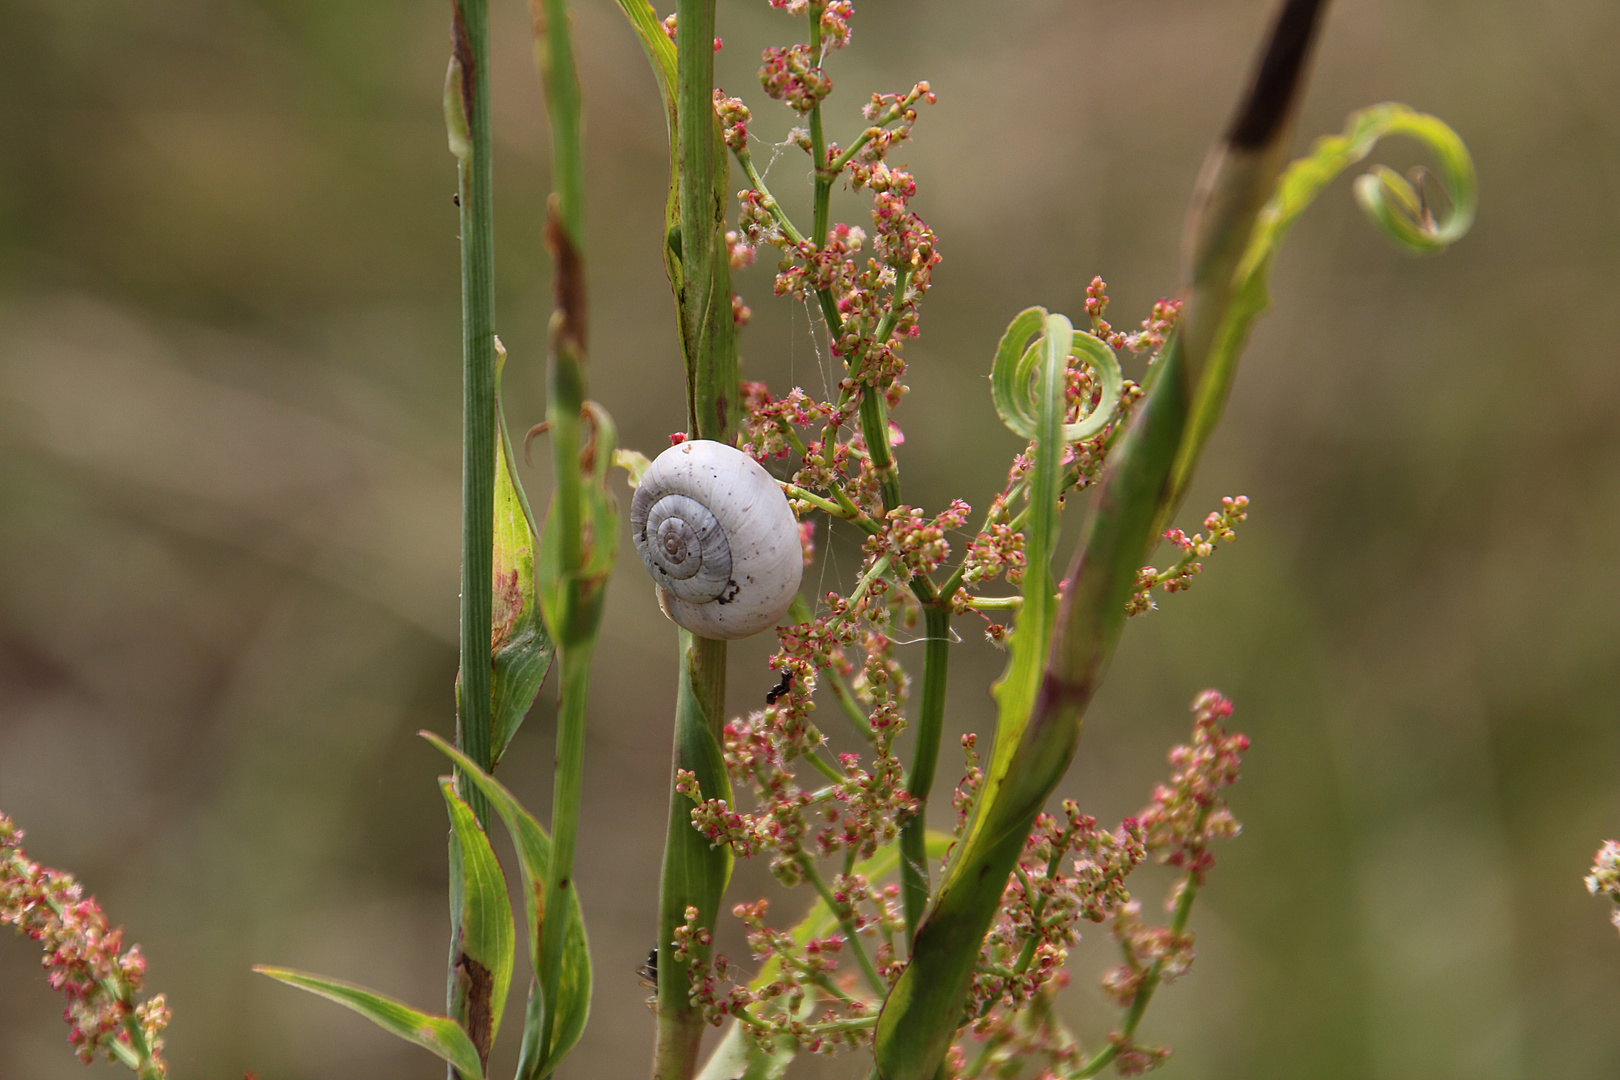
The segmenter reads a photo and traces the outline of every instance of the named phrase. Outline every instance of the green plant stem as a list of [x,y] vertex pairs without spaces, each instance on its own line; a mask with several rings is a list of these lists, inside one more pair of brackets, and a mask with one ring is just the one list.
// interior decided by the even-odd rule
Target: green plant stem
[[[600,610],[600,581],[586,579],[587,543],[584,463],[581,459],[581,416],[587,400],[585,365],[586,314],[583,263],[584,197],[581,94],[571,44],[571,17],[567,0],[530,0],[537,66],[542,79],[551,132],[553,193],[548,206],[547,237],[553,260],[554,310],[549,331],[547,419],[554,444],[553,465],[554,490],[546,541],[553,543],[562,593],[552,617],[561,673],[551,821],[552,851],[542,912],[567,912],[574,902],[573,865],[579,827],[590,667]],[[567,918],[542,917],[539,956],[541,1077],[548,1076],[557,1064],[550,1054],[557,1028]]]
[[836,178],[849,163],[872,138],[889,124],[898,119],[922,96],[914,91],[900,102],[892,106],[873,120],[852,143],[831,162],[827,170]]
[[848,1018],[807,1025],[806,1030],[813,1034],[823,1034],[864,1029],[874,1027],[877,1021],[877,1014],[873,1013],[867,1016]]
[[154,1059],[139,1019],[135,1011],[135,1002],[128,986],[120,981],[108,979],[102,983],[107,992],[121,999],[127,1011],[122,1022],[122,1029],[128,1040],[127,1046],[115,1041],[109,1044],[125,1065],[135,1072],[139,1080],[162,1080],[163,1075]]
[[[491,768],[491,639],[493,516],[495,465],[495,351],[490,110],[489,106],[487,0],[456,0],[453,21],[453,58],[446,110],[458,159],[462,276],[463,368],[462,561],[459,639],[458,747],[480,766]],[[458,777],[458,790],[487,828],[489,807],[482,794],[463,777]]]
[[849,619],[847,614],[854,610],[865,598],[876,581],[888,573],[892,556],[885,554],[876,559],[872,565],[865,571],[848,597],[848,604],[842,616],[835,616],[828,621],[829,632]]
[[734,154],[753,187],[761,197],[760,203],[770,214],[789,241],[796,245],[804,242],[804,237],[793,223],[780,203],[771,193],[753,162],[750,151],[745,147],[734,150]]
[[[713,74],[714,0],[677,0],[674,155],[680,241],[677,291],[687,383],[689,432],[695,437],[729,443],[735,438],[740,382],[731,299],[729,258],[723,243],[728,186],[727,163],[712,102]],[[730,849],[713,847],[690,825],[691,802],[673,789],[660,888],[658,1022],[653,1073],[655,1080],[686,1080],[695,1073],[704,1022],[688,998],[688,965],[674,960],[674,931],[685,924],[686,907],[697,907],[699,925],[712,932],[731,867]],[[731,799],[730,787],[719,748],[724,719],[727,644],[682,633],[673,769],[693,771],[707,797]]]
[[829,669],[826,673],[827,678],[835,699],[840,708],[862,736],[871,741],[875,737],[870,724],[870,718],[862,709],[859,702],[843,677],[836,671]]
[[[819,772],[834,785],[840,785],[849,778],[821,755],[825,752],[825,743],[823,742],[813,749],[802,755],[809,764]],[[824,738],[814,725],[808,725],[808,735],[811,739]]]
[[[886,398],[875,382],[863,387],[861,402],[861,417],[862,431],[873,469],[877,472],[885,510],[892,511],[900,504],[899,478],[893,455],[888,425]],[[897,267],[888,309],[878,324],[873,341],[880,345],[887,342],[892,333],[905,299],[910,273],[907,267]],[[864,355],[851,361],[852,374],[859,375],[865,359]]]
[[[821,108],[818,101],[811,109],[809,119],[812,146],[811,150],[815,172],[813,227],[811,235],[814,243],[819,247],[826,242],[829,222],[831,185],[835,174],[829,172]],[[813,0],[808,6],[810,52],[818,67],[822,61],[821,18],[825,0]]]
[[[940,596],[950,598],[964,583],[967,568],[968,552],[964,551],[963,556],[945,582],[939,589]],[[1009,485],[1002,497],[1002,508],[1009,507],[1027,487],[1027,480],[1021,479]],[[992,523],[992,517],[997,511],[994,502],[991,508],[986,511],[984,521],[979,530],[981,534],[987,531]]]
[[968,602],[968,606],[974,610],[986,611],[991,610],[1009,610],[1016,611],[1022,609],[1024,599],[1020,596],[980,597],[972,597]]
[[[849,720],[866,739],[871,740],[873,735],[868,716],[862,710],[849,687],[840,674],[832,668],[828,668],[821,674],[831,688],[836,701]],[[814,617],[809,604],[800,593],[789,607],[788,617],[794,624],[806,624],[812,622]],[[837,780],[841,781],[846,778],[840,775]]]
[[[452,58],[445,89],[445,113],[451,151],[457,159],[461,246],[463,381],[462,533],[456,747],[485,771],[494,768],[491,650],[496,442],[496,347],[494,326],[492,152],[490,122],[487,0],[454,0],[452,28]],[[478,1001],[459,991],[457,943],[452,935],[446,994],[451,1016],[469,1033],[474,1030],[473,1011],[490,1007],[487,994]],[[487,798],[458,767],[457,790],[487,830],[490,810]],[[462,912],[451,910],[452,926],[460,923]],[[458,1072],[451,1066],[447,1074],[454,1080]]]
[[[1023,947],[1013,969],[1020,976],[1027,970],[1034,957],[1039,937],[1040,922],[1046,902],[1046,894],[1037,892],[1023,869],[1015,864],[1015,872],[1019,877],[1031,905],[1033,933]],[[1065,831],[1061,841],[1055,845],[1045,871],[1046,880],[1052,880],[1069,848],[1073,835],[1072,831]]]
[[723,241],[729,192],[727,161],[712,103],[713,73],[714,0],[680,0],[677,6],[677,121],[676,142],[682,278],[679,298],[688,386],[690,431],[695,437],[730,442],[735,433],[740,381],[731,294],[729,256]]
[[[543,911],[547,913],[568,912],[574,885],[572,870],[579,826],[590,662],[594,641],[561,648],[561,697],[558,719],[552,818],[552,854]],[[542,918],[540,983],[543,1011],[540,1045],[548,1049],[547,1076],[555,1062],[548,1060],[556,1026],[557,1002],[568,919],[560,917]]]
[[552,152],[551,171],[553,188],[559,198],[561,223],[577,249],[583,250],[584,183],[582,137],[582,100],[571,42],[572,23],[567,0],[529,0],[535,29],[536,62],[543,82],[551,134]]
[[805,502],[831,516],[852,521],[857,520],[849,516],[845,508],[806,489],[792,484],[783,484],[784,492],[789,498]]
[[923,673],[913,761],[906,782],[907,791],[919,802],[918,811],[901,825],[901,889],[909,944],[920,922],[931,889],[925,847],[927,820],[927,802],[935,775],[942,732],[948,677],[950,620],[950,609],[936,605],[924,608],[925,645]]

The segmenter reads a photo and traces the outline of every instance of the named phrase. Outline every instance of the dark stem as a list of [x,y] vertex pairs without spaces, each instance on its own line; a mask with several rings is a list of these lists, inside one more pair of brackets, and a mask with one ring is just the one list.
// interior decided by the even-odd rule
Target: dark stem
[[935,775],[942,731],[948,677],[950,613],[944,606],[924,607],[925,645],[923,676],[913,762],[906,783],[907,789],[920,805],[916,814],[904,822],[901,829],[901,889],[909,943],[919,924],[928,899],[930,884],[926,853],[926,806]]

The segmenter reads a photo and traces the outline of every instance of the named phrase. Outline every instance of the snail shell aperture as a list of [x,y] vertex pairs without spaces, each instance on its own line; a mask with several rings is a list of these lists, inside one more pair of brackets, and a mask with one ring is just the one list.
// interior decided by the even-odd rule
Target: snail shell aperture
[[663,452],[644,473],[631,503],[631,530],[636,549],[657,584],[660,606],[672,621],[700,636],[717,639],[739,639],[774,625],[791,605],[802,579],[803,559],[799,527],[779,483],[749,455],[719,442],[689,439]]

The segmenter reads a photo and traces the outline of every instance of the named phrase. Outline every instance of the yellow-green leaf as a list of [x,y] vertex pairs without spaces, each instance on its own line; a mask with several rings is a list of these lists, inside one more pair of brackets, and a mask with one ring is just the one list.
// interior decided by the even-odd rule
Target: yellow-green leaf
[[483,1072],[478,1052],[466,1033],[451,1018],[423,1012],[359,986],[283,968],[256,966],[254,971],[335,1002],[357,1012],[388,1032],[428,1050],[454,1067],[464,1080],[482,1080]]
[[491,757],[498,762],[533,705],[553,660],[554,646],[544,624],[536,591],[535,566],[538,541],[528,500],[513,470],[513,453],[501,403],[501,380],[506,354],[497,339],[496,414],[498,432],[494,508],[492,636],[492,672]]
[[[520,1063],[519,1077],[543,1076],[542,1067],[549,1071],[578,1040],[588,1019],[592,980],[588,944],[576,894],[571,890],[564,943],[551,1046],[542,1053],[536,1035],[541,1006],[531,982],[531,998],[526,1014],[524,1055]],[[457,764],[472,783],[485,795],[513,838],[522,877],[532,970],[537,974],[541,969],[540,943],[542,939],[543,902],[551,860],[551,840],[542,827],[503,785],[482,771],[471,760],[435,734],[423,731],[421,735]]]
[[456,794],[453,778],[441,777],[440,784],[452,825],[451,859],[452,963],[455,975],[451,1013],[462,1022],[482,1056],[486,1058],[501,1024],[513,972],[515,947],[515,929],[504,876],[487,837],[470,807]]

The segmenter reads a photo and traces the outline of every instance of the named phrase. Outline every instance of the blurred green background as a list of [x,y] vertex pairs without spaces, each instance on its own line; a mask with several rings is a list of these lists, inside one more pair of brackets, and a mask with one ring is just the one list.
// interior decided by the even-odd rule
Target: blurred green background
[[[446,928],[441,760],[412,733],[451,728],[458,545],[459,310],[454,175],[440,120],[449,5],[427,0],[7,0],[0,4],[0,807],[28,829],[35,858],[74,870],[148,951],[151,987],[169,994],[176,1078],[442,1077],[443,1067],[342,1011],[248,973],[254,961],[317,969],[429,1006],[442,1000]],[[1211,1078],[1610,1078],[1620,1075],[1620,939],[1580,883],[1594,848],[1620,832],[1620,374],[1613,324],[1620,293],[1620,8],[1607,0],[1342,0],[1329,15],[1296,147],[1367,102],[1400,99],[1451,121],[1475,152],[1483,194],[1475,233],[1438,259],[1403,258],[1361,221],[1343,180],[1301,222],[1279,260],[1274,311],[1261,323],[1181,524],[1192,525],[1226,493],[1252,497],[1251,522],[1187,593],[1131,625],[1063,792],[1110,821],[1143,805],[1198,689],[1226,689],[1255,745],[1232,804],[1245,824],[1196,909],[1199,966],[1155,1003],[1143,1033],[1178,1049],[1164,1076]],[[865,96],[929,79],[939,94],[904,151],[943,253],[899,412],[907,499],[936,511],[955,495],[985,506],[1017,442],[995,419],[984,378],[996,334],[1032,302],[1076,314],[1094,272],[1112,282],[1115,323],[1131,327],[1176,281],[1178,230],[1199,161],[1234,99],[1271,5],[1261,0],[864,0],[851,49],[832,60],[831,137],[848,140]],[[597,967],[593,1023],[562,1077],[645,1076],[652,1028],[634,972],[653,940],[675,641],[626,543],[596,665],[580,875]],[[580,0],[577,24],[587,104],[594,387],[630,445],[654,454],[684,422],[672,309],[659,254],[667,143],[651,76],[611,0]],[[539,238],[548,153],[523,4],[494,4],[499,311],[514,429],[540,418],[548,268]],[[81,1077],[31,942],[0,933],[0,1080]],[[803,308],[770,297],[770,257],[737,280],[756,317],[742,340],[749,377],[819,390],[825,372]],[[720,79],[750,102],[766,145],[791,125],[753,80],[760,47],[798,40],[799,25],[757,0],[721,0]],[[956,732],[990,729],[988,686],[1005,659],[962,619],[940,792],[957,777]],[[502,771],[531,807],[549,807],[550,686]],[[1112,953],[1097,931],[1078,950],[1068,1013],[1093,1038],[1113,1020],[1093,978]],[[772,682],[760,639],[734,651],[732,707],[750,707]],[[779,196],[804,198],[805,159],[760,146]],[[853,547],[836,535],[811,582],[847,581]],[[771,892],[762,867],[743,865],[732,895]],[[548,464],[537,457],[527,487],[543,502]],[[836,211],[864,224],[862,201],[841,195]],[[1404,168],[1413,148],[1394,144],[1379,159]],[[806,901],[792,895],[773,909],[786,923]],[[807,1073],[857,1075],[849,1059]],[[721,948],[746,953],[732,925]]]

